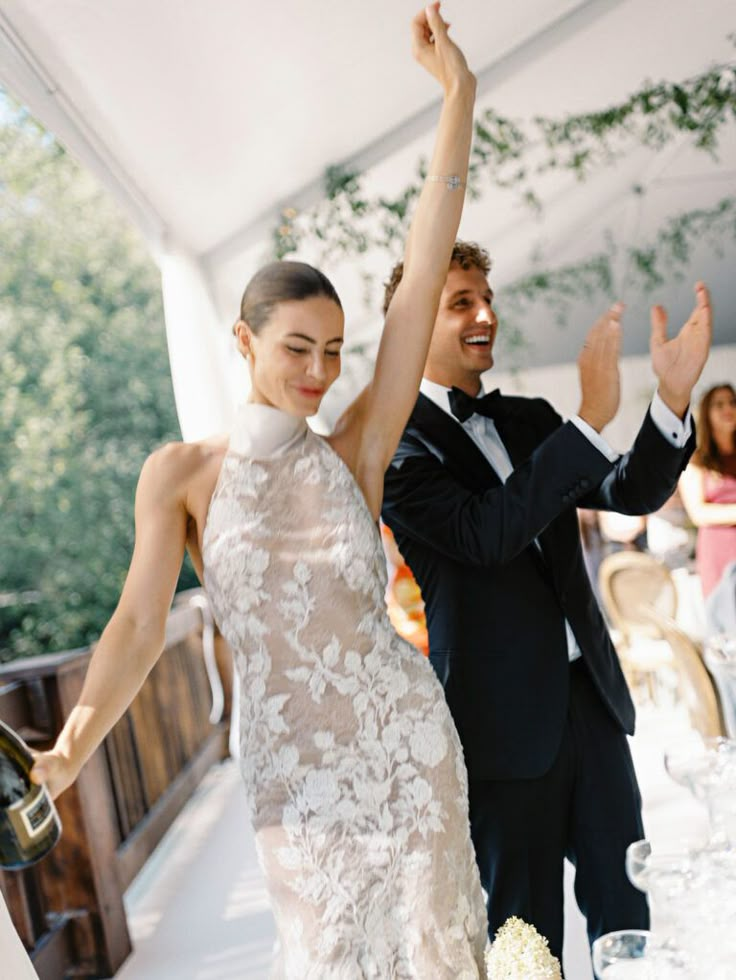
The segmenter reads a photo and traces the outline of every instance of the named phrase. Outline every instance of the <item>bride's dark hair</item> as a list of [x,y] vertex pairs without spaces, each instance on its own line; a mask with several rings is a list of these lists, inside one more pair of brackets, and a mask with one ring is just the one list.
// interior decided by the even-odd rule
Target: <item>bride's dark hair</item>
[[240,308],[240,320],[245,321],[256,334],[267,322],[276,306],[282,302],[307,299],[318,296],[323,296],[335,302],[341,310],[342,305],[334,287],[328,278],[317,269],[306,263],[294,261],[275,261],[263,267],[251,278],[242,296]]

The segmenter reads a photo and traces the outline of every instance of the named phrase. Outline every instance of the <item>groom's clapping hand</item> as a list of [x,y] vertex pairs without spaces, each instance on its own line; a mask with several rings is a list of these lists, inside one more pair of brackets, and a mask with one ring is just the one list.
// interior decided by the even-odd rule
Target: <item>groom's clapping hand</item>
[[582,398],[578,416],[599,433],[613,419],[619,407],[620,393],[619,360],[622,336],[621,319],[623,304],[616,303],[600,317],[589,331],[578,359]]
[[671,339],[667,339],[667,314],[663,306],[654,306],[651,311],[651,337],[650,346],[652,366],[659,382],[658,391],[663,401],[678,417],[683,418],[689,406],[692,389],[699,378],[710,351],[712,335],[712,310],[709,293],[704,283],[698,282],[695,287],[696,301],[692,313],[677,335]]

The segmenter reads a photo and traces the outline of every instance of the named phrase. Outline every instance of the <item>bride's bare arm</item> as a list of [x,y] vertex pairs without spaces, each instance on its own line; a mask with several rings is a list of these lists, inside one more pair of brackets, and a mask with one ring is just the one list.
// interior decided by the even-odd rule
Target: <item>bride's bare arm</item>
[[375,482],[381,482],[417,396],[436,314],[462,212],[472,132],[475,80],[461,51],[450,39],[436,4],[423,10],[412,22],[413,55],[439,82],[445,94],[429,173],[432,177],[453,178],[458,187],[444,179],[425,181],[412,221],[405,255],[403,277],[388,310],[378,353],[374,379],[345,419],[354,438],[357,429],[358,446],[353,465],[359,482],[369,498]]
[[150,456],[142,470],[136,495],[135,513],[136,535],[133,557],[119,603],[103,633],[91,659],[81,695],[51,751],[37,754],[32,776],[35,782],[46,782],[54,798],[73,782],[82,767],[134,698],[163,648],[166,622],[184,553],[188,518],[184,494],[189,446],[165,446]]

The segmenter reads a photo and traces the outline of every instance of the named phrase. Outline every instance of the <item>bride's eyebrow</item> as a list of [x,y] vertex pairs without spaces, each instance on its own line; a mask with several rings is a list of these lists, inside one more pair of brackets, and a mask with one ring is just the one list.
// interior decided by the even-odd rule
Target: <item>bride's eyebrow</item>
[[[314,338],[304,334],[296,332],[285,335],[288,337],[302,340],[311,344],[316,344],[317,342]],[[343,337],[335,337],[325,342],[327,346],[332,343],[343,343],[344,339]]]

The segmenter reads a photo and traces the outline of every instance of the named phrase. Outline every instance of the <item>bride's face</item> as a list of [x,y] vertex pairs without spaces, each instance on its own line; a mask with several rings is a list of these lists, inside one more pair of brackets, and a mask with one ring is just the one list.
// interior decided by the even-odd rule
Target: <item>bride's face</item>
[[344,321],[343,312],[333,300],[323,296],[317,296],[302,300],[282,302],[276,306],[269,320],[256,334],[244,325],[239,329],[238,338],[242,350],[246,347],[252,383],[250,401],[273,406],[296,416],[311,416],[317,412],[324,395],[340,373],[340,351],[343,343]]

